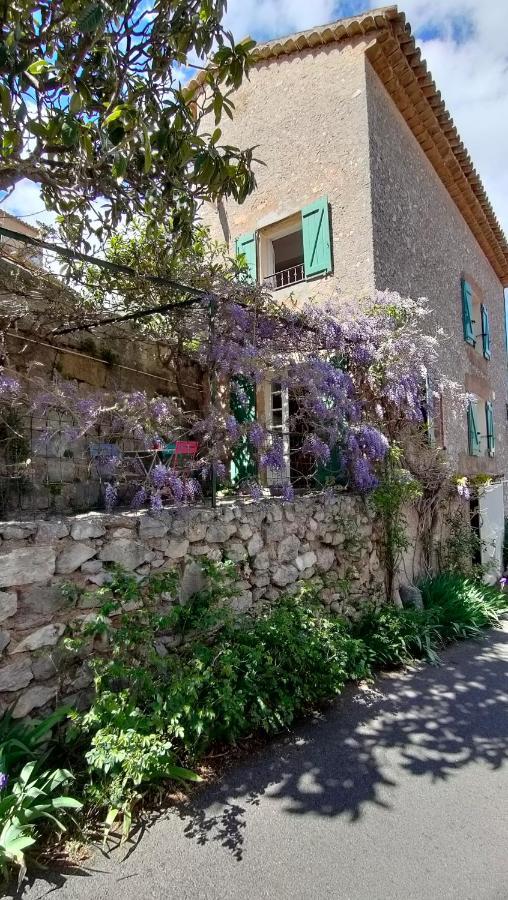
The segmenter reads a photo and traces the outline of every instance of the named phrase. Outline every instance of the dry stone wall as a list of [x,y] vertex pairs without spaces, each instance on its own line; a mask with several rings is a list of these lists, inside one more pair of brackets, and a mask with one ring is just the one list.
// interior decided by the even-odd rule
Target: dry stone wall
[[[322,601],[338,614],[353,615],[362,599],[382,594],[383,574],[379,561],[375,524],[363,500],[350,494],[305,496],[285,505],[276,500],[226,504],[214,509],[171,509],[154,518],[148,513],[88,514],[67,518],[0,523],[0,712],[10,706],[16,718],[37,714],[58,702],[86,702],[86,692],[92,681],[84,650],[70,662],[64,639],[83,618],[95,616],[94,609],[102,604],[97,590],[107,584],[112,562],[140,575],[177,568],[182,574],[180,603],[196,589],[199,558],[230,559],[237,565],[237,593],[231,603],[241,614],[318,575],[323,578]],[[80,599],[72,601],[61,590],[69,581],[88,590]]]

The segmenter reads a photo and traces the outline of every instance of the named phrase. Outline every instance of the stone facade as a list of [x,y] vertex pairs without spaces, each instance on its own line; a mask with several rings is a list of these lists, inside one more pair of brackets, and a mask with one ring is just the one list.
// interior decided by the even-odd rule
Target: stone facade
[[[228,504],[212,509],[167,510],[155,519],[147,513],[89,514],[57,520],[0,523],[0,710],[12,706],[14,717],[24,717],[57,702],[85,702],[80,693],[90,687],[91,677],[82,653],[78,659],[68,655],[63,640],[83,618],[92,615],[101,602],[95,592],[108,582],[108,563],[116,563],[139,575],[176,568],[182,573],[181,603],[199,586],[198,560],[203,557],[234,560],[237,570],[237,593],[231,602],[238,613],[253,609],[265,600],[275,600],[281,592],[294,590],[297,584],[318,575],[323,577],[322,601],[338,614],[351,615],[360,602],[383,594],[383,574],[379,559],[375,524],[365,502],[358,496],[339,494],[310,495],[286,504],[273,500]],[[62,592],[62,586],[69,583],[88,588],[85,598],[71,602]]]
[[[371,295],[374,285],[373,245],[370,192],[368,125],[364,54],[367,43],[364,38],[286,56],[271,62],[258,62],[234,96],[235,110],[233,121],[221,121],[222,140],[235,146],[257,146],[255,154],[265,165],[255,165],[257,187],[241,206],[229,201],[219,210],[208,207],[201,213],[214,238],[228,242],[233,253],[235,240],[241,234],[266,227],[296,213],[305,205],[325,195],[329,200],[333,246],[333,275],[302,283],[278,293],[278,297],[291,292],[296,299],[328,299],[334,291],[351,298]],[[203,127],[213,131],[213,119]]]
[[[455,468],[463,474],[504,474],[508,469],[508,438],[506,422],[506,343],[503,286],[458,208],[369,61],[368,54],[372,44],[365,36],[304,49],[255,63],[247,81],[235,92],[235,120],[221,123],[223,141],[242,147],[256,145],[255,155],[266,164],[256,168],[257,188],[241,206],[230,202],[218,210],[207,206],[202,217],[217,238],[227,239],[232,253],[236,236],[264,228],[300,210],[306,204],[326,194],[330,204],[333,273],[276,292],[279,299],[292,293],[297,301],[329,299],[332,295],[358,299],[378,289],[390,289],[414,297],[428,297],[433,313],[427,321],[432,333],[442,327],[440,375],[456,383],[443,398],[444,442]],[[461,285],[464,276],[489,308],[492,354],[490,362],[463,341]],[[467,424],[463,398],[468,391],[485,400],[494,399],[496,455],[488,457],[485,445],[479,458],[468,454]]]
[[[445,445],[457,469],[462,473],[505,473],[508,469],[508,437],[506,427],[506,369],[507,361],[503,287],[456,205],[368,61],[366,60],[367,107],[368,111],[375,282],[377,288],[395,290],[406,296],[428,298],[432,313],[428,321],[432,334],[440,327],[444,332],[440,347],[440,375],[457,385],[456,392],[472,392],[486,399],[494,398],[496,433],[496,456],[490,459],[484,452],[480,457],[469,457],[465,408],[456,402],[452,391],[445,392],[443,405]],[[463,336],[461,282],[463,277],[474,286],[489,310],[492,355],[489,361],[465,342]]]

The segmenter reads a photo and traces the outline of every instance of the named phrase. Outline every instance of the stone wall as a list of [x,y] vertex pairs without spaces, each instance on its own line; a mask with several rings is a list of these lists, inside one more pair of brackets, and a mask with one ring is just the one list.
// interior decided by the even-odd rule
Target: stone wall
[[[147,513],[89,514],[68,518],[0,523],[0,711],[11,706],[17,719],[41,711],[55,703],[83,701],[81,693],[90,686],[91,676],[84,657],[69,659],[62,641],[84,617],[92,615],[101,602],[95,592],[108,581],[108,563],[116,563],[140,575],[176,567],[183,573],[182,589],[191,592],[189,586],[199,571],[197,561],[204,555],[216,560],[229,557],[238,567],[237,594],[231,602],[239,613],[250,609],[265,600],[275,600],[281,592],[294,589],[298,582],[320,574],[324,580],[322,601],[339,614],[351,615],[363,598],[382,594],[383,575],[379,561],[374,523],[362,498],[344,494],[305,496],[285,505],[275,500],[221,505],[216,509],[167,510],[156,518]],[[70,582],[87,588],[86,596],[71,602],[62,595],[62,585]]]
[[[432,335],[440,327],[443,332],[439,345],[439,373],[457,386],[445,391],[443,401],[445,444],[450,459],[459,472],[472,475],[480,473],[503,474],[508,468],[508,436],[506,426],[506,342],[503,288],[497,276],[458,208],[367,59],[366,63],[375,277],[376,288],[394,290],[411,297],[427,296],[432,312],[425,324]],[[493,401],[495,410],[496,457],[488,457],[485,439],[480,457],[468,455],[467,421],[464,403],[457,402],[457,395],[466,391]],[[488,307],[491,333],[491,357],[489,361],[464,341],[462,315],[461,280],[464,276]],[[477,321],[476,333],[482,330]]]

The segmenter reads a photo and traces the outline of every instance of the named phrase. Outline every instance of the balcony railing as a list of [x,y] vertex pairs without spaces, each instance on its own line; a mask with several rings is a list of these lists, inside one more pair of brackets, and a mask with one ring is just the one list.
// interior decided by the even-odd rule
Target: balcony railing
[[301,282],[306,279],[305,278],[304,264],[302,263],[277,272],[266,277],[263,282],[264,286],[273,291]]

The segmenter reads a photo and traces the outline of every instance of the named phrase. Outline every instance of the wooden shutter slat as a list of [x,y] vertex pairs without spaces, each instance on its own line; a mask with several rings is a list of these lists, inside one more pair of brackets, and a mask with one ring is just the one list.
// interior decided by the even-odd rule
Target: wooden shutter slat
[[324,197],[302,208],[302,222],[305,278],[307,278],[332,272],[332,262],[328,200]]
[[247,263],[250,278],[253,282],[257,282],[257,256],[256,235],[255,231],[250,233],[247,233],[237,238],[235,244],[235,255],[238,257],[243,255]]
[[462,287],[462,303],[463,325],[464,340],[473,346],[475,345],[475,341],[473,323],[473,312],[472,289],[469,283],[464,278],[461,283]]
[[482,339],[483,351],[483,355],[485,359],[490,360],[491,356],[491,349],[490,328],[488,310],[482,303],[481,308]]

